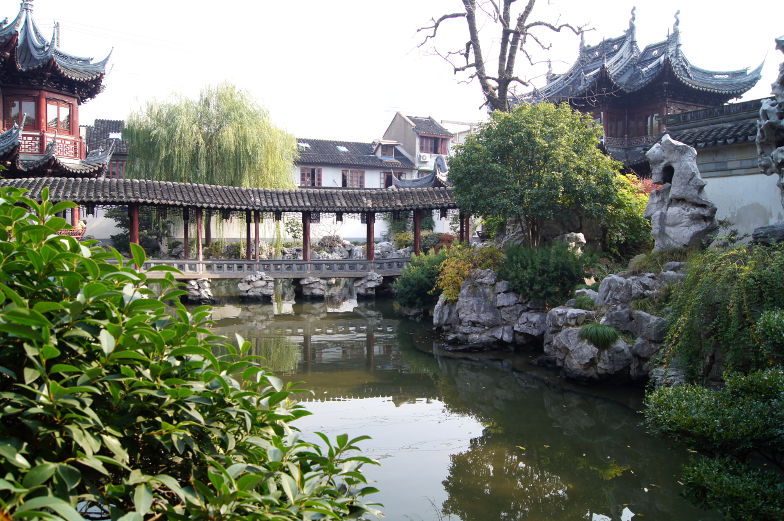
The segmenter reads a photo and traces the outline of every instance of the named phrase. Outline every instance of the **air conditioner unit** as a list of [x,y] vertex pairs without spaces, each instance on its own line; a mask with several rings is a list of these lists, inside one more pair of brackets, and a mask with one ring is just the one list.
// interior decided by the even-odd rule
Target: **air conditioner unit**
[[422,162],[428,162],[430,159],[430,154],[424,153],[420,153],[419,156],[419,161]]

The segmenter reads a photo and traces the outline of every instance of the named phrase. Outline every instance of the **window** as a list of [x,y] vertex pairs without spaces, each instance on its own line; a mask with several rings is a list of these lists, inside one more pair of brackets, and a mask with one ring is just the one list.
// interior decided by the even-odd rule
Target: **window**
[[439,154],[447,154],[447,141],[445,138],[422,136],[420,139],[420,153]]
[[47,130],[64,130],[70,133],[71,127],[71,120],[70,116],[71,108],[71,104],[59,100],[47,99]]
[[351,170],[342,170],[342,187],[357,188],[365,188],[365,170]]
[[25,129],[35,129],[37,120],[36,102],[33,98],[17,97],[7,98],[6,111],[6,127],[11,127],[14,123],[21,124],[23,114],[27,115],[24,125]]
[[382,144],[381,147],[381,157],[385,157],[394,158],[395,156],[395,145],[387,144]]
[[114,179],[121,179],[125,178],[125,173],[126,160],[112,160],[109,165],[109,169],[107,177]]
[[322,186],[322,169],[318,168],[302,167],[300,170],[300,187],[313,187]]
[[392,186],[393,184],[394,175],[393,172],[382,172],[381,175],[381,184],[383,188],[388,188]]

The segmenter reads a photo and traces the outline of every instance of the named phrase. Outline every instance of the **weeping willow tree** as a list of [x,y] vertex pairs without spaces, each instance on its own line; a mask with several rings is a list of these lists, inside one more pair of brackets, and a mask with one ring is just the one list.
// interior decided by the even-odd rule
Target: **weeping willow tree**
[[295,188],[292,177],[292,166],[297,154],[295,137],[274,126],[266,110],[259,105],[245,92],[230,84],[204,88],[197,99],[181,97],[173,101],[152,101],[145,108],[130,115],[122,136],[129,146],[127,176],[134,178],[258,188]]

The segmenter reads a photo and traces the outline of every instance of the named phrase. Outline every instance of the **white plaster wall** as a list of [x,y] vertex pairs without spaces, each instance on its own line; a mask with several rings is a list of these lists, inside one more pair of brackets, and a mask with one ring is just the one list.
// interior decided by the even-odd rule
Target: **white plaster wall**
[[714,203],[717,207],[717,219],[730,221],[731,227],[735,229],[742,235],[750,235],[755,228],[777,223],[784,221],[784,211],[781,192],[777,186],[777,177],[760,174],[754,174],[706,177],[705,197]]
[[105,216],[107,210],[103,208],[96,208],[94,216],[88,216],[85,209],[82,207],[81,219],[85,221],[86,225],[86,229],[85,236],[107,242],[112,235],[119,233],[115,220]]
[[[352,169],[348,167],[343,167],[308,165],[296,165],[292,171],[292,178],[296,186],[299,186],[300,180],[300,170],[301,166],[308,167],[317,167],[322,169],[322,187],[329,188],[342,188],[342,170]],[[382,188],[382,172],[388,172],[393,171],[397,173],[403,173],[402,178],[407,179],[411,179],[415,178],[415,174],[407,170],[403,171],[393,168],[384,169],[366,168],[353,168],[365,171],[365,188]]]

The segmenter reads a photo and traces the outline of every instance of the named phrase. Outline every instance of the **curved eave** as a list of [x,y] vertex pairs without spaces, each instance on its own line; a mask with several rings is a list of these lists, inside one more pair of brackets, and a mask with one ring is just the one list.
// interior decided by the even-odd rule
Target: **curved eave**
[[[673,66],[672,70],[676,78],[685,85],[696,90],[734,97],[740,96],[752,88],[760,79],[763,64],[759,65],[756,69],[749,73],[747,69],[743,69],[735,71],[711,71],[693,66],[686,60],[681,66]],[[695,79],[692,71],[696,72],[701,76],[713,77],[710,82]],[[729,76],[725,78],[714,78],[718,76]]]

